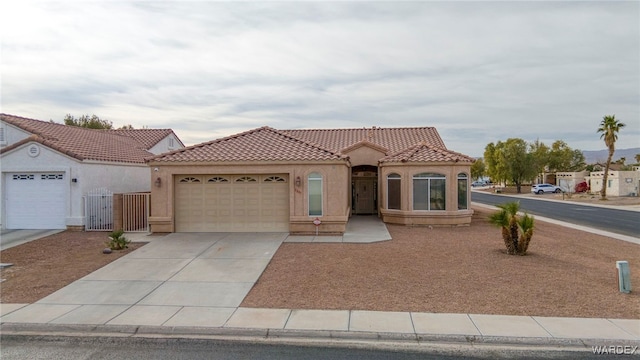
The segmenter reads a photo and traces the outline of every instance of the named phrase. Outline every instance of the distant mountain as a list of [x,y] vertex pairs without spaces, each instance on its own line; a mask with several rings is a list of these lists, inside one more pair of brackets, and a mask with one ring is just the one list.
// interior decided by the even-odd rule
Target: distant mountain
[[[585,157],[586,163],[589,164],[601,163],[604,164],[608,156],[608,150],[604,150],[588,151],[582,151]],[[640,148],[630,148],[626,149],[616,149],[612,160],[615,161],[623,157],[627,158],[626,159],[626,164],[631,164],[635,163],[635,155],[640,153]]]

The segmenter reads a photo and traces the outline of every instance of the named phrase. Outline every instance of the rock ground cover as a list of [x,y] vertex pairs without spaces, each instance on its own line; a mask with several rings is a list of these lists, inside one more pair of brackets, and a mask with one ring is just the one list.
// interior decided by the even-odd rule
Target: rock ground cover
[[488,224],[487,220],[490,210],[476,209],[471,226],[454,228],[411,227],[388,225],[393,241],[365,244],[284,243],[241,306],[248,307],[311,309],[338,309],[520,315],[575,317],[640,318],[640,291],[624,294],[618,292],[616,260],[629,260],[632,270],[632,285],[640,286],[640,270],[636,271],[640,254],[640,246],[609,238],[538,221],[527,256],[507,255],[499,229]]
[[144,245],[144,243],[130,243],[128,249],[115,251],[110,254],[103,254],[102,251],[107,247],[108,233],[104,232],[76,232],[66,231],[0,251],[0,263],[13,263],[13,266],[0,270],[0,278],[5,280],[0,283],[0,303],[32,303],[81,278],[136,249]]

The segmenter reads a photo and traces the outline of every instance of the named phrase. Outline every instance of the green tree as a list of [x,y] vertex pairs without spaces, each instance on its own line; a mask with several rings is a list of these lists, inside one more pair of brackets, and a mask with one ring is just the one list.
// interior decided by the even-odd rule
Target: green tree
[[485,149],[485,160],[487,164],[487,172],[492,178],[501,181],[509,181],[516,186],[517,193],[521,193],[521,186],[524,182],[532,180],[537,174],[534,154],[528,151],[528,143],[522,139],[516,138],[509,138],[505,142],[499,141],[495,144],[489,143]]
[[635,157],[636,164],[640,164],[640,154],[636,154],[634,157]]
[[598,129],[597,132],[601,134],[600,138],[603,139],[608,149],[608,157],[605,166],[602,187],[600,192],[601,196],[601,200],[606,200],[606,189],[608,178],[608,173],[615,150],[615,143],[617,140],[619,131],[627,125],[615,119],[615,115],[605,115],[602,120]]
[[128,124],[126,125],[124,125],[118,128],[118,130],[132,130],[135,128],[132,125]]
[[471,175],[472,179],[477,180],[485,176],[486,174],[486,167],[484,162],[482,158],[479,158],[475,160],[475,161],[471,166]]
[[111,121],[105,119],[101,119],[97,116],[95,114],[90,116],[88,115],[83,115],[76,119],[72,114],[67,114],[64,119],[64,123],[65,125],[81,127],[93,129],[112,129],[113,125]]
[[584,154],[579,150],[575,150],[570,147],[562,140],[558,140],[553,143],[549,152],[548,164],[548,168],[551,172],[574,171],[582,170],[586,165]]
[[548,167],[549,157],[550,156],[549,151],[549,147],[537,139],[537,140],[530,145],[530,153],[533,154],[533,166],[536,170],[536,174],[540,174],[546,171]]
[[491,178],[492,182],[502,183],[507,181],[506,173],[507,173],[502,162],[499,162],[498,151],[494,143],[489,143],[485,148],[484,156],[483,161],[485,162],[486,170],[486,174]]
[[507,253],[511,255],[526,255],[530,241],[533,235],[534,218],[525,213],[522,217],[518,216],[519,206],[519,202],[510,202],[497,205],[500,210],[489,217],[489,222],[494,225],[501,227],[503,240],[507,249]]

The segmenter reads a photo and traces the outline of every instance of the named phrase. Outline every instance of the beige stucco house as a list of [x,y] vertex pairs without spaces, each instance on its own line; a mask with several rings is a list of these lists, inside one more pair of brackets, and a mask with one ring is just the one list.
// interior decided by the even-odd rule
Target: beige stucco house
[[150,224],[153,232],[272,232],[313,233],[317,230],[321,233],[344,233],[350,215],[378,215],[386,222],[411,225],[442,225],[446,226],[469,225],[471,218],[469,181],[472,158],[447,149],[434,127],[297,130],[279,130],[263,127],[154,157],[148,161],[151,173],[152,197]]
[[573,193],[577,184],[584,182],[588,183],[589,173],[588,171],[581,171],[579,172],[559,172],[555,173],[555,184],[560,187],[564,192],[569,193]]
[[[607,179],[607,195],[614,196],[638,196],[640,187],[640,171],[622,171],[610,170]],[[604,171],[598,171],[596,172],[591,172],[589,177],[590,185],[590,191],[593,195],[599,193],[602,188],[602,184],[604,176]]]

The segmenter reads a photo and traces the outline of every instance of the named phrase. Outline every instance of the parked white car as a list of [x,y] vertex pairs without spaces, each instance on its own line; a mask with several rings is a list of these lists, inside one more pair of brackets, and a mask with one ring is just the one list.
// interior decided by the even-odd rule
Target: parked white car
[[536,194],[551,193],[559,193],[563,190],[559,187],[551,184],[545,183],[542,184],[537,184],[532,186],[531,191],[531,192]]

